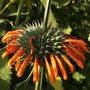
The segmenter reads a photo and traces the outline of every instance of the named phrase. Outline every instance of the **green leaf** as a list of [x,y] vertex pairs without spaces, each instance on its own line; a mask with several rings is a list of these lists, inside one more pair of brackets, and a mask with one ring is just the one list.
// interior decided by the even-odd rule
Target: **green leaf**
[[6,31],[10,30],[12,27],[9,20],[5,19],[0,19],[0,39],[6,32]]
[[0,89],[3,90],[9,90],[11,88],[9,88],[11,77],[11,71],[9,67],[7,65],[8,59],[2,59],[1,55],[2,55],[3,52],[0,51]]
[[90,2],[90,0],[86,0],[89,2]]
[[0,90],[10,90],[10,88],[8,83],[9,82],[0,78]]
[[65,6],[69,4],[70,0],[59,0],[59,1],[61,5],[61,6]]
[[[12,28],[11,22],[7,19],[0,19],[0,31],[7,30],[6,31]],[[0,32],[0,33],[1,33],[2,32]]]
[[90,34],[89,32],[88,40],[90,43]]
[[54,82],[52,85],[53,86],[55,90],[64,90],[62,83],[62,81],[60,77],[59,76],[57,77],[56,78],[55,84]]
[[59,6],[60,6],[59,0],[52,0],[52,4],[53,4],[58,7]]
[[4,0],[0,0],[0,9],[1,11],[4,1]]
[[79,82],[81,81],[79,80],[84,80],[86,77],[82,74],[78,72],[75,72],[72,77],[74,79]]
[[69,25],[65,30],[64,32],[68,34],[70,34],[72,30],[72,29]]
[[76,86],[71,86],[69,90],[78,90],[80,89]]
[[[53,13],[52,12],[51,8],[50,11],[48,23],[51,23],[51,21],[53,25],[56,26],[57,25],[56,18],[55,18]],[[44,7],[45,9],[46,1],[46,0],[40,0]]]

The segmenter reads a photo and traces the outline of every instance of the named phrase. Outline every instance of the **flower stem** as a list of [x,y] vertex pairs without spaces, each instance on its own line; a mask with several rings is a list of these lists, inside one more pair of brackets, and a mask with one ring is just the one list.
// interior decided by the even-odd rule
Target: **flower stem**
[[14,24],[17,25],[19,25],[20,19],[21,14],[24,2],[24,0],[20,0],[19,6],[18,7],[16,19]]
[[27,78],[27,79],[20,83],[16,85],[16,86],[15,90],[16,90],[23,85],[26,85],[29,81],[31,78],[31,76],[33,71],[32,69],[28,77]]
[[42,90],[42,86],[43,76],[43,70],[44,70],[42,66],[41,68],[41,72],[40,79],[40,83],[39,90]]
[[40,80],[35,83],[35,90],[42,90],[42,86],[43,76],[43,67],[41,66],[39,66],[40,79]]
[[39,83],[38,80],[35,84],[35,90],[39,90]]
[[45,8],[44,16],[43,23],[44,30],[46,30],[48,22],[49,13],[51,4],[51,0],[47,0]]

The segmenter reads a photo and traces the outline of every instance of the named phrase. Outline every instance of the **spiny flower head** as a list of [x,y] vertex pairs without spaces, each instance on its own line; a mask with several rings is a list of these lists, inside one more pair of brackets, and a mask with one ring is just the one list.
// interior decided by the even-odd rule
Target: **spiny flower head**
[[55,77],[61,75],[65,81],[66,80],[68,79],[68,74],[66,69],[65,68],[67,65],[68,67],[68,69],[73,73],[75,70],[75,66],[71,63],[75,62],[77,66],[81,68],[82,70],[84,67],[84,63],[86,60],[86,58],[84,54],[86,52],[88,52],[87,44],[82,40],[66,34],[61,29],[57,28],[51,26],[51,24],[48,26],[46,30],[44,30],[42,24],[41,24],[38,22],[31,25],[30,24],[26,24],[26,27],[23,27],[16,30],[10,31],[8,31],[2,39],[2,42],[7,43],[6,50],[2,55],[2,58],[4,58],[12,53],[14,53],[14,54],[10,59],[8,63],[8,66],[15,65],[15,69],[17,72],[17,76],[20,77],[22,76],[25,71],[26,67],[29,65],[33,66],[33,81],[35,82],[39,80],[39,67],[44,67],[46,71],[45,73],[47,73],[50,81],[53,82],[55,81]]

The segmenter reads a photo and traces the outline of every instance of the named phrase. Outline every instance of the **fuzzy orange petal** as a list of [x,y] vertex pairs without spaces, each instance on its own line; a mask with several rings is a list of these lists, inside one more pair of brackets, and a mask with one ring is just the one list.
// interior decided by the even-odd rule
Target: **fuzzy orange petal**
[[48,75],[51,82],[54,83],[55,79],[52,69],[49,63],[48,62],[47,58],[45,58],[46,70],[47,68]]
[[13,57],[9,60],[8,65],[9,66],[11,66],[12,62],[13,64],[15,60],[20,56],[24,54],[24,52],[23,48],[20,48],[19,51],[16,52]]
[[17,72],[20,66],[21,61],[20,63],[21,58],[19,57],[18,57],[15,64],[15,69]]
[[63,64],[57,56],[55,56],[57,63],[59,67],[59,69],[61,73],[64,80],[67,80],[68,78],[68,76],[65,68]]
[[71,72],[73,73],[75,70],[74,66],[70,61],[65,55],[61,55],[61,57],[67,64]]
[[30,59],[31,59],[32,55],[31,53],[30,55],[28,55],[22,63],[17,73],[17,76],[20,77],[22,76],[28,64]]
[[53,70],[53,71],[55,78],[58,74],[58,70],[56,61],[54,56],[51,54],[50,57],[51,63]]
[[31,53],[35,52],[34,51],[34,47],[32,43],[32,39],[31,37],[29,42],[31,49]]
[[82,46],[86,46],[87,45],[83,40],[71,39],[65,39],[64,42],[67,42],[72,44],[76,44]]
[[83,53],[79,51],[75,48],[73,46],[69,46],[68,44],[68,46],[74,54],[75,56],[76,54],[76,58],[77,57],[84,61],[86,60],[86,58]]
[[17,47],[10,48],[7,50],[2,54],[2,58],[5,58],[6,57],[13,52],[16,52],[14,51],[18,50],[19,47],[15,46]]
[[72,53],[72,52],[67,46],[63,46],[66,48],[65,52],[76,62],[78,66],[82,69],[84,68],[84,66],[83,62],[74,55],[74,53]]
[[38,68],[39,70],[38,65],[38,58],[36,56],[35,59],[33,69],[33,82],[35,82],[39,81],[39,71]]

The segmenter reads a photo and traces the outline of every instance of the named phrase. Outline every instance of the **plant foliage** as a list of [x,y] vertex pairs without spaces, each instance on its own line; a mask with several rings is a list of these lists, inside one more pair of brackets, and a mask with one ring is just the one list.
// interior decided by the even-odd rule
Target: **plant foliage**
[[[53,26],[57,26],[61,28],[65,31],[65,33],[71,34],[76,37],[84,39],[88,46],[90,51],[90,0],[52,0],[48,23],[52,23]],[[29,22],[31,25],[35,20],[39,21],[42,21],[44,16],[44,12],[46,3],[46,0],[0,0],[0,39],[2,38],[7,31],[15,29],[17,26],[22,25],[23,25],[24,22]],[[65,81],[60,78],[62,77],[57,78],[55,83],[53,84],[47,84],[45,80],[43,82],[43,90],[81,90],[90,90],[90,55],[86,53],[87,61],[85,64],[85,69],[81,70],[78,68],[75,69],[79,71],[77,73],[77,71],[71,75],[70,73],[70,77],[69,79]],[[7,65],[7,62],[10,57],[4,60],[1,57],[1,53],[2,55],[3,51],[4,50],[0,49],[0,90],[30,90],[28,89],[34,90],[34,83],[32,83],[32,80],[27,83],[29,84],[24,85],[22,84],[21,86],[16,89],[17,84],[21,82],[26,79],[27,74],[29,73],[28,70],[29,69],[28,67],[25,73],[27,73],[20,78],[18,78],[15,76],[16,72],[12,69],[14,68],[10,69]],[[0,48],[2,48],[6,45],[0,42]],[[21,3],[22,3],[22,7],[20,12],[17,11],[20,10]],[[12,70],[12,75],[11,73]]]

